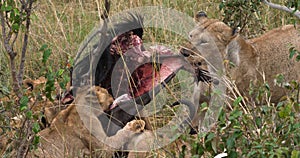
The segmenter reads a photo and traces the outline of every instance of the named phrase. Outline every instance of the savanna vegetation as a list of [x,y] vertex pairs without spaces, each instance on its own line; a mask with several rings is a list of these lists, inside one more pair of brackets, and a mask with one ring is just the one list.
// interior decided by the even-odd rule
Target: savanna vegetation
[[[57,93],[65,90],[70,79],[69,71],[73,64],[79,46],[89,32],[100,22],[104,8],[104,2],[100,0],[25,0],[16,1],[12,0],[0,0],[1,35],[0,54],[0,149],[1,157],[26,157],[27,153],[38,148],[40,140],[38,133],[46,127],[41,123],[44,114],[42,112],[43,108],[35,105],[49,103],[56,105],[55,97]],[[260,105],[245,101],[242,96],[237,96],[228,109],[225,104],[217,123],[209,132],[191,136],[187,134],[181,136],[179,141],[184,142],[181,146],[168,146],[161,150],[168,158],[176,155],[180,157],[213,157],[221,153],[227,153],[229,157],[289,157],[296,158],[300,157],[300,101],[299,97],[300,85],[299,81],[284,82],[284,76],[278,75],[276,79],[277,86],[284,86],[287,92],[284,101],[277,103],[266,102],[262,101],[270,96],[269,83],[265,83],[257,90],[250,89],[249,93],[253,93]],[[222,20],[231,27],[240,27],[240,34],[247,38],[256,37],[274,28],[288,24],[298,25],[299,21],[300,0],[278,0],[274,3],[291,8],[289,12],[267,6],[268,1],[252,0],[239,0],[223,1],[211,0],[207,1],[197,0],[112,0],[109,14],[112,15],[126,9],[142,6],[160,5],[168,8],[172,8],[192,16],[197,12],[201,10],[205,11],[210,17]],[[145,29],[144,42],[156,42],[179,46],[184,45],[187,41],[172,32],[159,29]],[[39,79],[42,84],[31,83],[37,86],[32,89],[22,83],[28,79]],[[300,53],[291,46],[290,51],[290,59],[300,61]],[[208,104],[202,103],[201,108],[206,109]],[[158,116],[159,123],[165,121]],[[155,151],[149,155],[155,157]],[[57,89],[58,85],[62,89]]]

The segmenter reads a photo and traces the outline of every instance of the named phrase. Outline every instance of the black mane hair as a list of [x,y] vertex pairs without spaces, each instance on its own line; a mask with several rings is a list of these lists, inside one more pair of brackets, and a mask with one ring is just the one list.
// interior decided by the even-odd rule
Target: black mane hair
[[[108,90],[108,91],[112,96],[111,83],[111,76],[113,68],[120,56],[119,55],[115,55],[110,53],[111,43],[104,49],[104,50],[97,64],[96,70],[95,73],[95,85],[100,86]],[[129,13],[128,16],[125,16],[120,19],[121,20],[106,31],[110,34],[109,37],[111,38],[103,39],[100,40],[108,40],[111,42],[113,38],[120,35],[130,31],[132,31],[134,35],[136,35],[143,39],[143,32],[144,34],[143,25],[143,21],[141,16],[137,14],[131,13]],[[110,19],[105,19],[108,20]]]

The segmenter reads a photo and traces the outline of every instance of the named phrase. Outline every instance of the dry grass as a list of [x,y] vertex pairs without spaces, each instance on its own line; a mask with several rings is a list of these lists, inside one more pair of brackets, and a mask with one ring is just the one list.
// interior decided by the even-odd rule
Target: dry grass
[[[30,38],[28,47],[25,74],[25,78],[37,78],[43,75],[45,67],[42,63],[42,54],[39,50],[42,45],[46,44],[51,48],[53,53],[50,58],[51,63],[50,67],[55,71],[61,68],[65,68],[67,64],[73,60],[81,43],[89,32],[101,21],[100,15],[103,12],[104,4],[103,0],[65,0],[61,1],[57,0],[40,0],[35,3],[34,17],[32,15],[32,24],[30,30]],[[191,16],[196,12],[200,10],[206,11],[210,17],[222,19],[222,13],[218,11],[219,1],[215,0],[189,0],[191,1],[183,0],[112,0],[111,7],[111,15],[119,12],[123,10],[141,6],[150,6],[154,5],[163,6],[168,8],[172,8],[185,13]],[[185,42],[183,38],[169,31],[158,29],[146,29],[145,38],[145,42],[159,42],[171,45],[181,45]],[[287,14],[264,6],[265,10],[261,14],[263,15],[261,20],[266,30],[289,23],[291,23],[290,19]],[[10,76],[7,57],[2,49],[0,49],[0,88],[4,85],[9,88],[10,80],[7,80]],[[171,119],[157,114],[153,120],[153,126],[158,127],[163,126],[166,122],[163,121]],[[172,110],[166,110],[164,113],[173,114]],[[245,112],[248,113],[249,109],[245,108]]]
[[[41,0],[36,3],[34,15],[32,18],[31,33],[26,66],[26,76],[35,78],[41,75],[38,72],[41,65],[41,52],[39,52],[39,48],[44,44],[49,45],[53,51],[51,58],[54,62],[53,65],[59,65],[59,67],[63,67],[66,63],[68,59],[72,59],[76,54],[78,48],[81,42],[93,27],[97,25],[100,20],[100,15],[104,7],[103,1],[87,0],[67,0],[63,1],[51,0]],[[172,0],[123,0],[119,1],[112,1],[111,6],[111,14],[114,14],[125,9],[129,9],[135,7],[143,6],[160,5],[168,8],[172,8],[185,13],[191,16],[196,12],[200,10],[206,11],[210,17],[221,19],[222,15],[218,10],[219,1],[214,0],[208,1],[198,1],[194,0],[190,1]],[[265,10],[262,14],[262,22],[266,25],[267,29],[273,28],[290,22],[284,13],[265,7]],[[145,33],[151,36],[145,36],[147,40],[163,41],[180,43],[181,38],[178,38],[166,31],[153,31]],[[1,65],[0,69],[0,73],[7,74],[7,60],[5,57],[4,53],[1,53],[0,58]],[[174,37],[174,40],[170,40],[170,37]]]
[[[35,3],[34,17],[32,15],[32,22],[30,34],[30,41],[28,49],[25,77],[37,78],[42,75],[40,73],[42,53],[38,51],[42,45],[45,44],[49,45],[53,52],[51,59],[56,68],[64,67],[68,61],[74,59],[81,42],[90,31],[98,24],[101,19],[99,18],[104,8],[104,1],[86,0],[66,0],[62,1],[52,0],[42,0]],[[172,8],[185,13],[191,16],[196,12],[200,10],[206,11],[210,17],[221,19],[222,17],[222,13],[218,11],[219,1],[214,0],[208,1],[199,0],[199,1],[194,0],[190,1],[174,0],[128,0],[115,1],[113,0],[111,4],[111,15],[126,9],[143,6],[161,5],[168,8]],[[273,28],[290,22],[284,13],[265,7],[265,10],[262,14],[262,21],[267,28],[266,29]],[[147,30],[145,37],[145,41],[155,41],[173,44],[182,44],[182,38],[179,37],[167,31],[156,30]],[[0,71],[7,79],[9,73],[7,60],[5,53],[0,53],[0,62],[1,64]],[[5,85],[5,80],[1,79],[1,83]]]
[[[41,0],[36,3],[35,16],[32,17],[31,36],[27,57],[28,59],[26,65],[26,75],[30,77],[37,77],[42,75],[38,73],[41,66],[42,53],[38,49],[44,44],[49,45],[53,52],[50,59],[53,60],[53,65],[59,66],[55,68],[66,66],[67,60],[74,59],[81,42],[85,37],[100,21],[100,15],[103,11],[103,1],[96,1],[88,0],[84,1],[80,0],[76,1],[71,1]],[[173,1],[151,0],[153,1],[137,0],[124,1],[112,1],[111,6],[111,14],[115,14],[122,10],[140,6],[158,5],[162,5],[166,7],[174,8],[178,10],[186,13],[192,16],[195,11],[203,9],[207,11],[211,8],[216,8],[218,3],[210,3],[206,2],[204,3],[193,1],[186,2],[182,1]],[[180,39],[175,37],[171,33],[166,31],[152,30],[154,32],[146,32],[146,40],[152,40],[173,43],[178,43]],[[174,40],[169,40],[172,35]]]

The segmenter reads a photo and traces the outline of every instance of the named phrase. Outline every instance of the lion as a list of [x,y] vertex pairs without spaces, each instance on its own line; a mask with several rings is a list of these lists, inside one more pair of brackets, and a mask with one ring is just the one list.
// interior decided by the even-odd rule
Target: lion
[[300,62],[298,62],[294,59],[289,59],[289,50],[293,47],[298,51],[300,51],[300,30],[298,26],[290,25],[283,26],[272,30],[256,38],[250,39],[246,39],[239,35],[236,29],[231,28],[224,23],[216,19],[210,19],[204,12],[200,12],[194,16],[197,23],[197,26],[189,33],[190,41],[197,49],[196,53],[205,52],[211,53],[213,55],[220,52],[221,56],[224,61],[228,60],[234,66],[226,67],[231,78],[237,86],[239,91],[245,96],[252,98],[248,95],[250,83],[251,85],[258,86],[264,83],[268,83],[272,97],[270,101],[275,103],[281,101],[283,96],[286,94],[283,87],[277,86],[274,82],[275,77],[280,74],[284,76],[286,82],[294,80],[300,81]]
[[[142,120],[134,120],[127,123],[124,128],[118,131],[117,134],[111,137],[107,137],[106,141],[111,143],[110,145],[104,144],[98,139],[90,133],[83,123],[77,112],[75,104],[71,104],[65,109],[60,112],[54,119],[51,124],[51,126],[39,132],[41,142],[39,144],[38,149],[33,151],[29,153],[29,157],[84,157],[88,156],[97,157],[113,157],[114,150],[121,150],[126,143],[133,137],[137,134],[143,132],[146,123]],[[103,135],[103,139],[105,139],[104,130],[96,127]],[[111,146],[116,147],[112,148]]]
[[[116,154],[115,151],[134,151],[129,153],[128,157],[135,157],[140,152],[147,155],[147,151],[152,151],[156,147],[160,147],[161,144],[156,144],[157,141],[168,141],[171,143],[175,134],[171,134],[179,130],[184,130],[183,127],[188,127],[188,120],[183,119],[180,127],[175,128],[180,120],[176,119],[169,121],[168,128],[171,133],[167,136],[171,138],[163,136],[164,130],[156,132],[146,129],[146,122],[143,120],[133,120],[129,122],[114,135],[110,136],[107,136],[104,128],[99,120],[98,115],[104,112],[104,108],[107,108],[107,105],[101,105],[107,103],[107,100],[102,100],[99,96],[103,97],[104,96],[98,93],[104,91],[101,87],[94,86],[92,87],[83,87],[79,89],[75,98],[75,102],[67,106],[67,108],[59,112],[54,118],[50,126],[44,129],[37,134],[40,136],[40,142],[37,149],[30,152],[28,156],[31,157],[112,157]],[[95,108],[95,110],[91,112],[91,108]],[[193,118],[193,115],[188,117]],[[105,102],[98,102],[101,100]],[[186,116],[182,116],[182,117],[186,118]],[[190,115],[186,113],[185,115]],[[105,90],[104,95],[106,94]]]
[[[232,94],[235,93],[241,94],[246,99],[251,99],[252,102],[255,98],[248,93],[250,88],[257,88],[263,84],[268,82],[271,94],[269,101],[276,103],[283,100],[286,93],[283,87],[280,87],[275,84],[276,76],[280,74],[285,77],[285,82],[293,80],[300,81],[300,62],[298,62],[294,59],[289,59],[289,51],[293,46],[298,52],[300,49],[300,36],[298,26],[288,25],[272,30],[259,37],[251,39],[246,39],[239,35],[237,29],[231,28],[219,20],[208,18],[204,12],[198,12],[195,16],[196,26],[189,33],[190,43],[180,49],[180,53],[195,67],[195,70],[200,69],[208,70],[209,72],[214,71],[215,65],[210,62],[218,55],[223,60],[218,60],[221,64],[225,63],[225,70],[227,77],[222,76],[221,82],[226,83],[228,88],[228,92]],[[199,106],[203,103],[209,103],[211,99],[210,93],[211,93],[213,84],[208,82],[199,82],[195,87],[195,91],[193,95],[194,100],[199,100]],[[200,124],[202,124],[205,114],[206,109],[198,108],[197,115],[192,121],[194,129]],[[228,77],[234,82],[228,82]],[[237,89],[233,88],[236,84]],[[231,102],[230,99],[226,101]]]
[[[114,153],[114,150],[121,150],[128,141],[137,134],[142,133],[145,128],[145,121],[141,120],[133,120],[129,122],[120,130],[114,136],[105,138],[106,137],[103,129],[96,127],[97,131],[103,134],[103,138],[112,145],[106,145],[90,133],[90,132],[84,125],[76,108],[76,104],[88,104],[86,99],[90,98],[90,93],[94,93],[92,98],[97,104],[101,112],[107,109],[113,101],[113,99],[105,89],[98,86],[94,86],[84,90],[84,93],[78,94],[77,101],[60,108],[59,109],[60,103],[56,100],[52,102],[45,100],[38,101],[32,97],[30,104],[34,113],[43,113],[48,126],[42,126],[41,131],[37,134],[40,138],[40,142],[37,147],[37,149],[28,153],[28,157],[84,157],[88,156],[93,157],[113,157]],[[28,87],[28,93],[32,93],[33,90],[37,90],[37,87],[46,82],[45,78],[40,78],[36,80],[26,79],[23,84]],[[11,123],[12,127],[20,128],[25,117],[21,115],[19,116],[13,117]],[[7,144],[8,142],[6,138],[1,136],[3,139],[0,144],[0,149],[4,150],[12,144]],[[11,157],[17,152],[13,151]]]

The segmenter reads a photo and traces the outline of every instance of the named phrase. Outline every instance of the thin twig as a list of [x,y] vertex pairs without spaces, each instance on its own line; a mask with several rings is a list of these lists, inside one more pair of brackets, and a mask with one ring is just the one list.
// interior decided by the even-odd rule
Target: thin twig
[[27,8],[25,5],[25,7],[26,19],[25,33],[23,41],[23,45],[21,55],[21,60],[19,69],[18,80],[19,81],[18,84],[20,85],[22,84],[22,80],[24,71],[24,66],[26,54],[27,47],[28,41],[29,30],[30,24],[31,20],[30,22],[30,17],[32,9],[33,0],[30,0]]
[[298,10],[296,10],[292,8],[288,8],[288,7],[277,4],[275,4],[271,2],[270,2],[267,0],[263,0],[261,1],[272,8],[277,9],[288,12],[294,15],[298,18],[300,19],[300,11]]
[[104,3],[105,8],[101,16],[101,19],[106,20],[104,19],[108,18],[108,16],[110,9],[110,1],[109,0],[105,0],[105,5]]
[[8,34],[7,31],[6,26],[5,24],[7,20],[4,16],[4,15],[3,11],[0,12],[0,16],[2,31],[2,36],[5,49],[7,52],[10,58],[10,62],[11,74],[13,82],[13,90],[19,97],[19,91],[20,87],[18,83],[17,76],[16,68],[15,63],[15,58],[17,54],[13,49],[9,42],[11,38],[11,29]]
[[15,45],[14,44],[16,41],[18,37],[18,34],[20,33],[16,32],[14,37],[13,38],[11,45]]
[[[300,95],[300,85],[298,85],[297,94],[296,99],[297,97],[297,103],[300,104],[300,97],[299,99]],[[300,84],[299,82],[298,84]]]
[[13,51],[9,44],[9,40],[7,36],[7,31],[5,23],[6,22],[5,18],[6,19],[3,14],[3,12],[0,12],[0,16],[2,31],[2,36],[5,48],[8,52],[9,55],[13,57],[16,55]]
[[23,129],[26,129],[26,133],[24,134],[25,138],[23,137],[19,145],[19,147],[17,153],[17,157],[20,158],[26,158],[27,155],[29,150],[29,147],[32,142],[34,138],[34,135],[32,129],[32,123],[29,119],[26,124],[26,128]]

